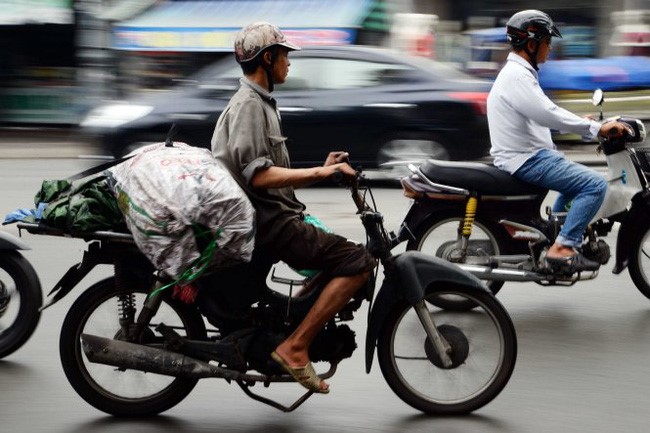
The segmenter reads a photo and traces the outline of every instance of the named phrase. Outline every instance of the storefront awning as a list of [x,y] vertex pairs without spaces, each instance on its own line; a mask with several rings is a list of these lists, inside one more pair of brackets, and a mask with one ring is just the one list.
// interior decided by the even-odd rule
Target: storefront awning
[[73,19],[72,0],[0,0],[0,25],[48,24],[73,24]]
[[163,4],[133,19],[116,24],[113,28],[113,48],[121,50],[154,51],[202,51],[223,52],[232,51],[234,37],[241,28],[250,23],[257,21],[267,21],[279,26],[288,38],[302,46],[348,44],[354,41],[357,30],[373,4],[373,0],[215,0],[213,1],[180,1]]

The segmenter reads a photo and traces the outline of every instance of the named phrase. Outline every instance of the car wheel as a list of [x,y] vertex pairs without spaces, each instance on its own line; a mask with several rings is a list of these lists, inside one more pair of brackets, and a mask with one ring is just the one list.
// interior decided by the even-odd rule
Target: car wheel
[[439,137],[409,136],[391,138],[381,145],[377,157],[378,167],[383,170],[395,175],[405,175],[409,173],[407,166],[409,164],[419,165],[425,160],[430,158],[444,160],[451,160],[448,146]]

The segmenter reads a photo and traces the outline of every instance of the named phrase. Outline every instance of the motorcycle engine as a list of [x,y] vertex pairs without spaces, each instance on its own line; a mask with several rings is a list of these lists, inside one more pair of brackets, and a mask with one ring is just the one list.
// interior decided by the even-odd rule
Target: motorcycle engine
[[346,325],[333,325],[327,327],[322,331],[318,335],[310,347],[309,356],[312,361],[328,361],[337,362],[345,358],[349,358],[357,347],[355,337],[355,333]]
[[609,260],[611,256],[610,249],[609,245],[602,239],[595,242],[589,242],[585,243],[582,247],[582,252],[585,257],[589,259],[597,262],[602,265],[606,264]]
[[[355,333],[346,325],[330,325],[320,332],[310,346],[309,355],[312,362],[324,361],[337,362],[343,359],[350,357],[356,348]],[[245,357],[250,366],[263,374],[274,375],[285,374],[284,370],[270,357],[270,353],[287,337],[267,330],[258,330],[252,338],[245,351]]]

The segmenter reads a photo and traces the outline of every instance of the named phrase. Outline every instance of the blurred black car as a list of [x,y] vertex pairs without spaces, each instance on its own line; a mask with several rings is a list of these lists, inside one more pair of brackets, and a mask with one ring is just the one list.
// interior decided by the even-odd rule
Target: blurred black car
[[[480,158],[488,154],[489,144],[486,115],[486,99],[491,83],[468,76],[457,70],[429,59],[412,57],[384,49],[354,46],[310,48],[291,53],[289,77],[283,85],[276,86],[274,93],[279,105],[284,133],[289,139],[287,143],[293,167],[321,165],[330,150],[350,151],[352,163],[367,168],[417,161],[427,157],[456,160]],[[125,103],[117,102],[97,107],[90,112],[82,123],[83,130],[97,138],[108,152],[115,156],[121,156],[143,144],[163,141],[173,123],[180,128],[175,140],[209,148],[216,120],[239,85],[242,69],[229,57],[209,66],[168,92],[135,97]]]

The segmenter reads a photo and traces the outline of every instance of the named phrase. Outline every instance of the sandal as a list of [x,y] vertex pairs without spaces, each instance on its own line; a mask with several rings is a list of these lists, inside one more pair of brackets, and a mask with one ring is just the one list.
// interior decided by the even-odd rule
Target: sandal
[[329,388],[324,389],[321,387],[322,381],[315,371],[311,362],[309,362],[302,367],[290,367],[274,350],[271,354],[272,359],[276,362],[300,384],[309,390],[313,392],[325,394],[329,393]]

